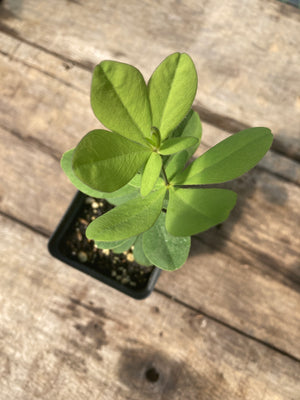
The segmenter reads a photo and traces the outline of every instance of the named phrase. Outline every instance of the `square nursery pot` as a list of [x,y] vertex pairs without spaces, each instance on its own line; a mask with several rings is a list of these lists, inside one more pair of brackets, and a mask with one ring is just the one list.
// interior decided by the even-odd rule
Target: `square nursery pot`
[[86,227],[91,220],[105,212],[109,211],[113,206],[103,199],[93,199],[78,191],[48,243],[48,249],[52,256],[110,286],[136,299],[143,299],[150,295],[160,274],[161,270],[153,266],[149,267],[142,266],[136,263],[133,259],[132,251],[130,249],[127,253],[116,254],[111,250],[104,250],[98,249],[94,246],[94,242],[86,238],[85,233]]

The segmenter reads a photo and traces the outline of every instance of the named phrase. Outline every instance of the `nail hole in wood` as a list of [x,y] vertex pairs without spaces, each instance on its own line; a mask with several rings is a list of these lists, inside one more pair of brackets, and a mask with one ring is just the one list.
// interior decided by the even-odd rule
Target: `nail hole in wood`
[[145,376],[148,381],[153,383],[158,381],[159,377],[159,373],[158,372],[155,368],[152,367],[150,368],[146,371]]

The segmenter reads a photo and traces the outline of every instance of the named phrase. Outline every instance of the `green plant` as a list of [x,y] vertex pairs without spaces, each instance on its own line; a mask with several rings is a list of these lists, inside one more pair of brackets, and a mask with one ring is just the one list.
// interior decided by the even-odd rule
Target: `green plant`
[[87,228],[86,234],[89,239],[93,239],[99,248],[128,248],[134,245],[133,255],[140,264],[149,265],[153,264],[162,269],[175,270],[182,266],[188,257],[192,235],[206,230],[226,220],[236,201],[236,195],[233,191],[219,188],[204,188],[198,185],[218,184],[238,177],[255,166],[270,148],[273,137],[269,129],[263,127],[246,129],[222,141],[185,167],[199,145],[202,133],[201,123],[197,113],[191,109],[197,88],[197,74],[192,59],[186,54],[176,53],[167,57],[154,72],[147,86],[141,73],[131,65],[113,61],[102,61],[94,70],[91,89],[91,105],[96,116],[110,131],[99,129],[89,132],[75,148],[64,153],[61,163],[63,169],[73,184],[81,191],[91,196],[106,199],[117,207],[93,221]]

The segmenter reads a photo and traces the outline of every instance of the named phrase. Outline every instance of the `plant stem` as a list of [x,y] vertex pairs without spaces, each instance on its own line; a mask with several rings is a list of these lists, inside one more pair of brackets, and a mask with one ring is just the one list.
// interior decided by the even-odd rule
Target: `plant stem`
[[169,183],[166,173],[164,166],[162,166],[162,169],[163,177],[165,181],[166,185],[169,185]]

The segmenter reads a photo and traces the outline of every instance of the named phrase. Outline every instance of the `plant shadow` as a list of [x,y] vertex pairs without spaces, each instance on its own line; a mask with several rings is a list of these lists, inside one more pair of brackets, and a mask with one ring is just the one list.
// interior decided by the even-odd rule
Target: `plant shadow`
[[12,19],[19,19],[22,12],[23,4],[22,5],[22,0],[18,0],[10,2],[8,6],[8,2],[0,0],[0,29],[2,32],[14,37],[15,38],[19,38],[19,35],[17,31],[4,22],[4,21]]

